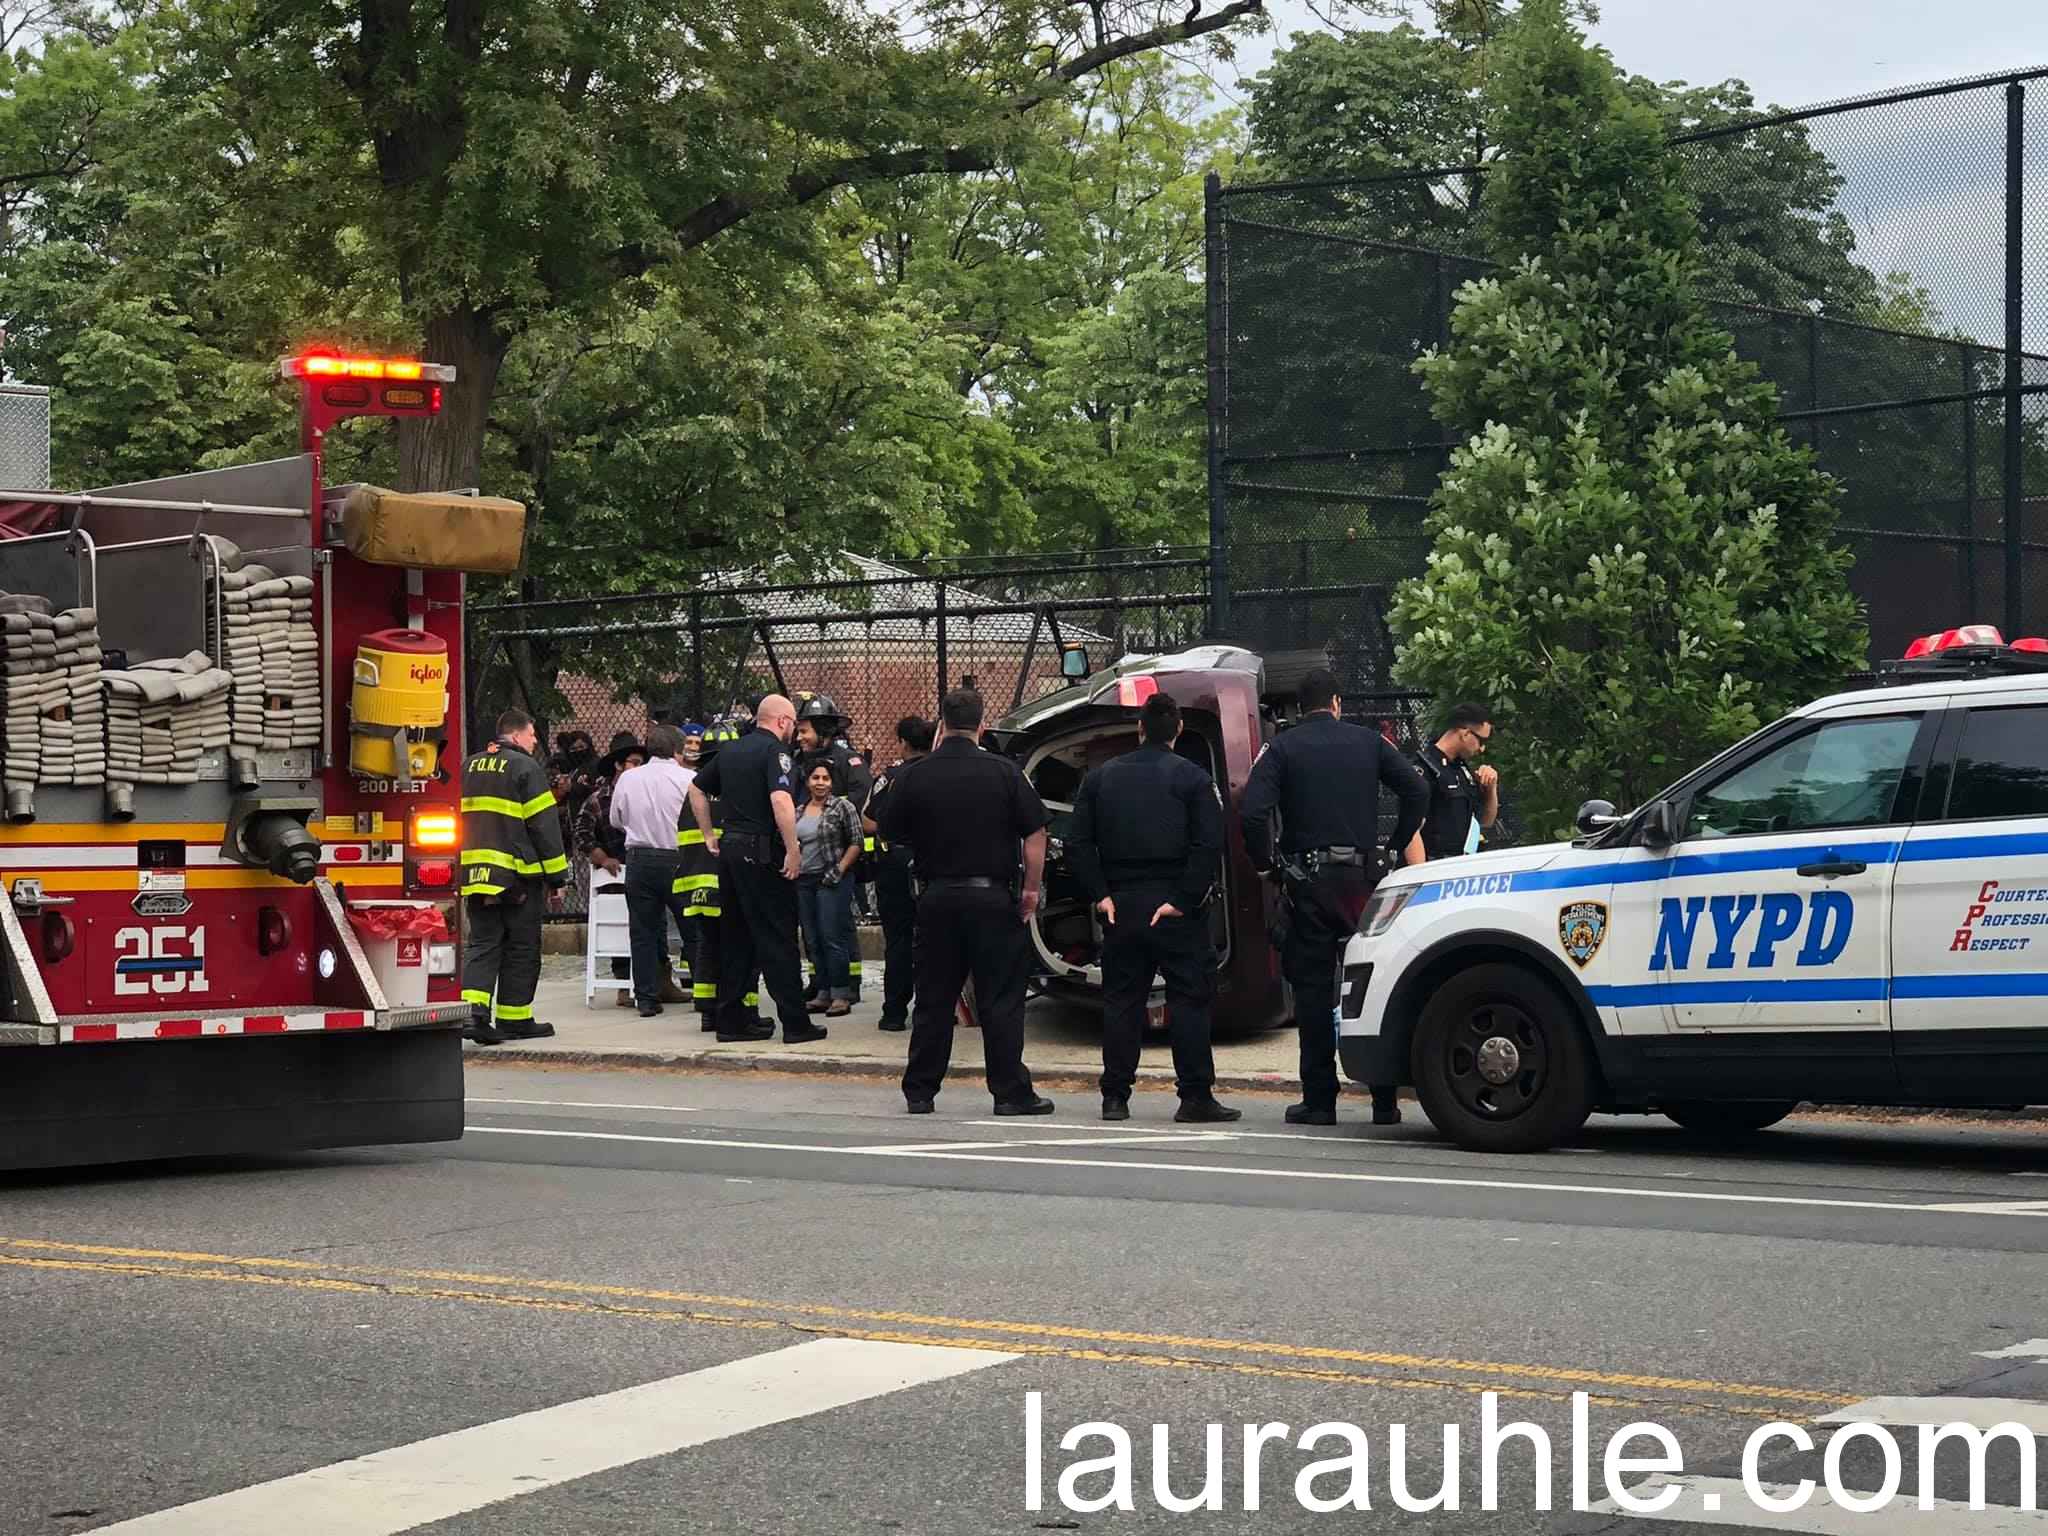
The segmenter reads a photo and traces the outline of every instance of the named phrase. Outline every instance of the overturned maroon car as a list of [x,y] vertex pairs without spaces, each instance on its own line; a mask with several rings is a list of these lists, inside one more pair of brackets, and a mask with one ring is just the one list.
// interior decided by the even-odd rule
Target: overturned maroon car
[[[1218,895],[1205,908],[1217,956],[1216,1028],[1242,1032],[1284,1024],[1292,1014],[1287,990],[1267,936],[1276,892],[1249,863],[1238,814],[1253,763],[1291,705],[1301,669],[1324,658],[1267,658],[1231,645],[1205,645],[1176,653],[1125,660],[1010,713],[990,730],[993,744],[1016,759],[1052,815],[1043,902],[1031,925],[1042,993],[1097,1008],[1101,1005],[1101,920],[1067,866],[1063,841],[1080,781],[1089,770],[1138,746],[1138,709],[1153,693],[1165,694],[1181,706],[1186,724],[1176,750],[1209,771],[1222,790],[1226,811],[1226,840]],[[1163,989],[1156,988],[1150,1005],[1155,1024],[1164,1018]]]

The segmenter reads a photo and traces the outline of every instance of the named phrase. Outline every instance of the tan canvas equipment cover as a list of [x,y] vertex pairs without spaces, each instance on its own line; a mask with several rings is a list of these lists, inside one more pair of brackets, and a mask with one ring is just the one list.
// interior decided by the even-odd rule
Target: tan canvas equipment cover
[[507,573],[518,569],[525,534],[525,509],[521,503],[509,499],[434,493],[400,493],[364,484],[353,491],[343,507],[343,531],[347,549],[358,558],[375,564],[479,573]]

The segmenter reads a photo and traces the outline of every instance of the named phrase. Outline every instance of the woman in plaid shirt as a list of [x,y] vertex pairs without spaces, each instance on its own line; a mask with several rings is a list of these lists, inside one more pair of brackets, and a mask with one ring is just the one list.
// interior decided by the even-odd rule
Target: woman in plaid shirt
[[808,797],[799,810],[796,827],[800,857],[798,892],[800,918],[817,985],[817,995],[806,1008],[835,1018],[851,1013],[852,986],[850,969],[854,940],[851,871],[862,851],[862,826],[853,802],[842,795],[831,764],[820,761],[811,766],[804,781]]

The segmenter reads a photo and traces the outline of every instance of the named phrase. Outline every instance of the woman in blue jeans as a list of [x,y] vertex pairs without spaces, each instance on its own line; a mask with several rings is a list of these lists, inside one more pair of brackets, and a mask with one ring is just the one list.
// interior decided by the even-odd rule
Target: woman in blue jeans
[[850,872],[863,851],[860,818],[851,801],[841,795],[831,766],[823,762],[814,764],[806,776],[807,799],[798,812],[797,831],[800,859],[798,883],[799,908],[805,941],[819,984],[817,997],[807,1005],[808,1010],[836,1018],[851,1013],[852,988],[850,966],[854,940]]

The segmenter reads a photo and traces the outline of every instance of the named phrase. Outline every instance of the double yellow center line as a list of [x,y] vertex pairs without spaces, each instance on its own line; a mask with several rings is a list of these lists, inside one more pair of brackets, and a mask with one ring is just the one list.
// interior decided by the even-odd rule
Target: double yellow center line
[[1866,1396],[1802,1388],[1397,1352],[884,1310],[464,1271],[328,1264],[293,1258],[82,1244],[14,1237],[0,1240],[0,1267],[150,1277],[500,1306],[569,1314],[808,1333],[878,1341],[979,1349],[1101,1363],[1214,1372],[1286,1380],[1329,1381],[1370,1388],[1479,1393],[1560,1402],[1583,1390],[1595,1404],[1635,1407],[1650,1403],[1709,1415],[1774,1420],[1846,1406]]

